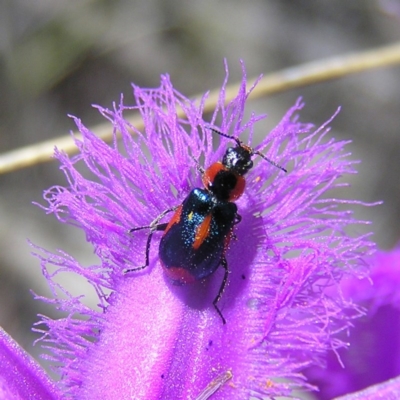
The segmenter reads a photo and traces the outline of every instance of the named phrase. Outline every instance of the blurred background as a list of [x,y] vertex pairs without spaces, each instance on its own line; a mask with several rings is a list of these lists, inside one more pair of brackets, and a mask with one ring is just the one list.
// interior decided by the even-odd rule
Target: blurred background
[[[0,153],[67,134],[74,126],[67,114],[77,115],[89,127],[104,121],[91,104],[109,106],[123,94],[127,103],[132,102],[130,82],[147,87],[158,87],[160,74],[168,72],[176,88],[189,97],[221,86],[224,76],[223,58],[227,58],[230,70],[230,83],[237,82],[241,76],[239,58],[244,60],[250,77],[303,63],[345,53],[364,50],[397,41],[400,36],[400,2],[395,0],[315,0],[281,1],[263,0],[232,1],[122,0],[107,1],[95,0],[3,0],[0,4]],[[392,248],[400,237],[400,188],[398,174],[400,167],[399,148],[400,66],[365,72],[328,82],[288,91],[251,102],[248,109],[268,114],[268,121],[259,124],[259,133],[265,135],[301,94],[307,104],[301,115],[302,121],[319,124],[327,120],[340,105],[343,109],[333,123],[332,135],[339,139],[352,139],[350,149],[354,158],[362,160],[357,176],[352,177],[348,196],[370,202],[384,200],[383,205],[358,211],[357,217],[372,220],[375,239],[382,250]],[[32,299],[31,289],[42,296],[50,294],[36,258],[32,257],[27,238],[50,251],[60,247],[87,265],[97,262],[81,231],[58,223],[31,202],[42,202],[42,190],[66,182],[55,161],[0,175],[0,297],[0,325],[26,349],[36,356],[40,349],[31,345],[36,336],[31,330],[39,312],[56,318],[55,309]],[[69,287],[79,293],[85,283],[67,277]],[[96,299],[89,293],[88,302]]]

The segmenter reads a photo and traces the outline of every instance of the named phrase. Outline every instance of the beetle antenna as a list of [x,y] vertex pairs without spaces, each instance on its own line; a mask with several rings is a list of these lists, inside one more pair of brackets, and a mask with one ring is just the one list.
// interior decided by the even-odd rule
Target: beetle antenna
[[240,146],[244,143],[239,139],[238,138],[231,135],[226,134],[211,127],[209,127],[210,130],[215,133],[226,138],[233,140]]
[[[209,127],[210,130],[215,133],[219,135],[235,141],[236,142],[238,146],[245,146],[241,140],[231,135],[226,134],[211,127]],[[254,150],[250,148],[252,154],[256,154],[260,156],[267,161],[272,165],[281,170],[287,173],[286,169],[267,157],[265,155],[258,151],[254,151]]]
[[274,166],[278,168],[286,173],[287,173],[287,171],[286,169],[275,162],[267,157],[265,155],[258,151],[253,151],[253,153],[258,155],[260,156]]

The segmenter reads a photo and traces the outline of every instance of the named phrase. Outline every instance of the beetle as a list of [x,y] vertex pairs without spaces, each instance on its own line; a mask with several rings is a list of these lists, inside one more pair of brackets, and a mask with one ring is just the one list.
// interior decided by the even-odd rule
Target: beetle
[[[141,267],[126,270],[125,273],[141,270],[149,266],[149,254],[152,237],[155,231],[164,231],[159,246],[159,256],[161,264],[167,276],[177,284],[186,284],[205,279],[212,274],[221,266],[224,270],[224,275],[217,295],[213,301],[213,305],[225,325],[226,321],[218,305],[227,283],[229,271],[225,253],[233,236],[234,226],[241,221],[235,201],[244,193],[246,181],[244,176],[253,166],[252,156],[258,155],[265,159],[273,165],[285,172],[288,172],[282,167],[266,157],[261,153],[246,145],[237,138],[210,128],[213,132],[236,142],[236,146],[227,148],[222,160],[214,163],[205,170],[201,169],[204,188],[195,188],[190,192],[181,205],[167,209],[154,220],[149,226],[134,228],[129,231],[132,232],[146,228],[150,229],[146,245],[145,264]],[[160,223],[164,216],[171,211],[175,211],[168,223]]]

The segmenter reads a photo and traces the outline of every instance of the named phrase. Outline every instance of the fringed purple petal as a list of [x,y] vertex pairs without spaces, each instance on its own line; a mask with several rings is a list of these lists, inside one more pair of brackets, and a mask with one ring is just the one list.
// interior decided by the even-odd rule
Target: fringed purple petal
[[[205,167],[221,158],[227,146],[233,144],[223,137],[214,150],[209,125],[202,118],[202,103],[197,106],[173,89],[168,77],[164,75],[159,89],[141,89],[134,86],[135,106],[129,107],[122,102],[111,111],[98,106],[100,113],[111,122],[114,132],[114,142],[108,146],[75,118],[76,125],[84,138],[76,143],[81,153],[71,158],[60,152],[56,153],[69,182],[69,188],[53,187],[44,194],[48,202],[47,212],[56,214],[57,219],[82,228],[100,261],[98,266],[84,267],[67,254],[42,252],[39,257],[54,294],[61,292],[64,299],[47,300],[69,313],[66,318],[55,321],[44,318],[43,342],[53,350],[54,360],[61,365],[62,383],[76,399],[105,398],[114,399],[134,398],[157,399],[195,398],[202,393],[217,391],[219,399],[293,395],[293,389],[313,390],[301,372],[309,365],[319,365],[328,348],[335,351],[347,345],[339,337],[362,312],[342,295],[339,283],[346,276],[367,274],[363,258],[372,252],[373,246],[366,235],[348,235],[352,225],[367,224],[355,219],[348,208],[358,202],[331,198],[328,191],[343,184],[336,181],[344,175],[356,172],[344,149],[346,143],[327,138],[328,123],[317,129],[299,122],[297,115],[303,105],[299,100],[281,122],[256,148],[289,170],[287,175],[261,158],[246,177],[246,192],[237,203],[241,219],[226,255],[230,270],[229,283],[219,304],[227,323],[223,325],[212,304],[220,285],[223,271],[218,270],[210,279],[181,287],[172,285],[162,273],[156,250],[162,233],[155,233],[150,253],[150,267],[141,271],[124,274],[124,270],[143,266],[148,230],[129,232],[131,228],[146,226],[165,210],[181,203],[193,187],[202,186],[196,159]],[[252,136],[254,125],[261,117],[254,115],[244,121],[244,109],[248,94],[244,67],[243,78],[237,98],[225,106],[225,82],[210,125],[236,137],[246,131]],[[99,310],[91,310],[55,283],[53,278],[65,270],[83,275],[93,286],[100,298]],[[122,117],[126,110],[140,111],[145,124],[144,132],[140,132]],[[75,167],[83,161],[90,173],[84,175]],[[185,118],[176,117],[176,106],[184,110]],[[58,267],[49,274],[49,264]]]

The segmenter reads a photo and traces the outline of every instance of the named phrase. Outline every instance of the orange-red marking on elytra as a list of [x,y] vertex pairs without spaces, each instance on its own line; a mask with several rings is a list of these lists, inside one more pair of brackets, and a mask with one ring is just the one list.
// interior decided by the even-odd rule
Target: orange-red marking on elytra
[[197,280],[196,279],[186,268],[174,267],[170,267],[168,268],[164,267],[164,271],[168,277],[174,281],[179,282],[182,284],[188,284],[193,283]]
[[181,216],[182,209],[182,205],[180,205],[176,210],[173,216],[169,222],[164,232],[164,236],[172,226],[173,225],[179,223]]
[[211,223],[212,215],[210,212],[204,219],[201,224],[197,227],[194,240],[192,247],[196,250],[198,249],[207,237],[209,233]]

